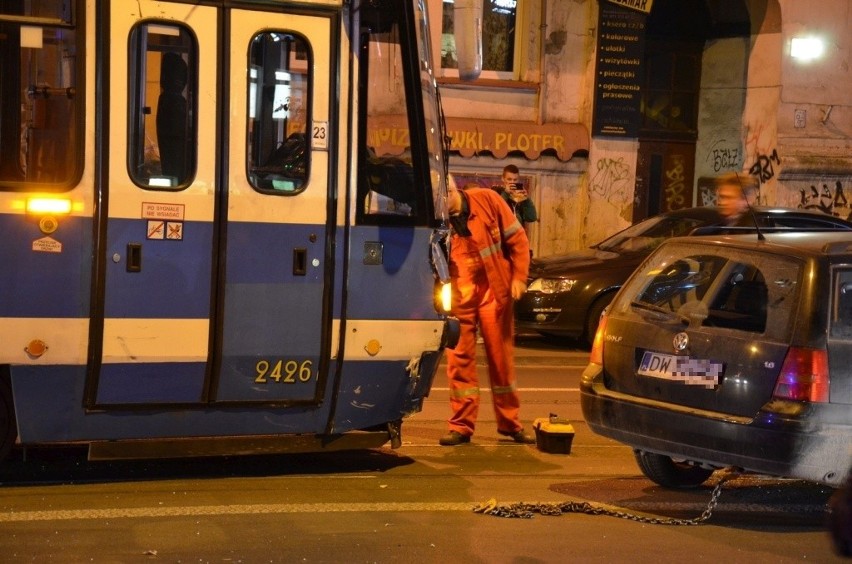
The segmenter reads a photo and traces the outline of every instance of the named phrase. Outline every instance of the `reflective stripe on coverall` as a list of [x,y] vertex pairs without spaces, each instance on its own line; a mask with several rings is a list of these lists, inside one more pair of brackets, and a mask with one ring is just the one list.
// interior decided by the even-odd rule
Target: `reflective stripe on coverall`
[[[493,191],[471,189],[464,192],[470,208],[468,223],[471,237],[452,236],[450,266],[455,288],[453,314],[459,319],[461,329],[459,341],[455,349],[447,349],[450,402],[453,414],[448,423],[449,430],[469,436],[473,434],[479,410],[480,392],[476,370],[476,329],[478,325],[484,341],[498,432],[512,434],[524,428],[519,420],[520,399],[516,390],[513,354],[514,325],[511,292],[511,282],[514,277],[525,281],[529,266],[529,245],[523,229],[508,206]],[[504,243],[511,260],[504,256]],[[479,192],[487,192],[489,196],[480,196]]]

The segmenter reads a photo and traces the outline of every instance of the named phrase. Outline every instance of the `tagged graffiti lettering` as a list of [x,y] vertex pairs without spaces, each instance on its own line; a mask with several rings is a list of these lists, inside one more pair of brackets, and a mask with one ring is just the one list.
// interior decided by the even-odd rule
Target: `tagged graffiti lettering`
[[609,200],[614,194],[625,191],[630,177],[630,168],[620,156],[617,160],[608,158],[598,160],[597,165],[597,170],[590,183],[590,190],[603,196]]
[[800,200],[799,207],[805,209],[815,209],[831,215],[844,217],[848,215],[849,204],[843,190],[842,182],[836,181],[835,186],[833,191],[827,184],[822,184],[822,190],[818,189],[815,185],[810,185],[809,190],[803,188],[799,190],[800,194]]
[[713,167],[714,172],[719,172],[723,170],[729,170],[739,168],[739,148],[723,148],[721,149],[713,149],[712,153]]
[[666,210],[675,210],[685,207],[686,200],[684,195],[685,189],[685,185],[684,164],[682,155],[673,155],[672,160],[673,166],[665,172],[666,177],[665,198],[665,202]]
[[776,150],[773,149],[772,153],[769,155],[759,155],[756,161],[749,170],[749,174],[757,177],[761,184],[767,182],[775,176],[774,166],[781,162]]

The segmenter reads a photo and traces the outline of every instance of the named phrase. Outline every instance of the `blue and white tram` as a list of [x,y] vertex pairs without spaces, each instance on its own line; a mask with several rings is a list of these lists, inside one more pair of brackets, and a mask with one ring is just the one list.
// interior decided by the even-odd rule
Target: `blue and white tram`
[[[440,238],[445,217],[446,176],[441,123],[431,61],[425,0],[196,0],[0,0],[0,353],[0,455],[14,445],[88,444],[90,458],[128,458],[360,448],[399,443],[400,420],[421,408],[454,325],[434,299],[446,266]],[[401,154],[389,154],[382,140],[389,122],[409,143]]]

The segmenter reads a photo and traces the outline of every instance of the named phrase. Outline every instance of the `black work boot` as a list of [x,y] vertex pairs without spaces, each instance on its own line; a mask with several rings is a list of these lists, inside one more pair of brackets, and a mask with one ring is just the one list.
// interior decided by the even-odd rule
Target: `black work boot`
[[439,444],[443,446],[455,446],[466,443],[469,443],[471,439],[469,435],[464,435],[456,431],[449,431],[448,433],[439,439]]

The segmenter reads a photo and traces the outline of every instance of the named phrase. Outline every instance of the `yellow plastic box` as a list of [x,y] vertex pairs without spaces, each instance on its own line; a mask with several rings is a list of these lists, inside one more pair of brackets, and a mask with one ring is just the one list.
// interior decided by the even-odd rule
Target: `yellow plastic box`
[[557,454],[570,454],[571,447],[575,432],[573,426],[566,420],[553,415],[547,418],[536,418],[533,424],[536,437],[536,443],[538,450],[548,453]]

